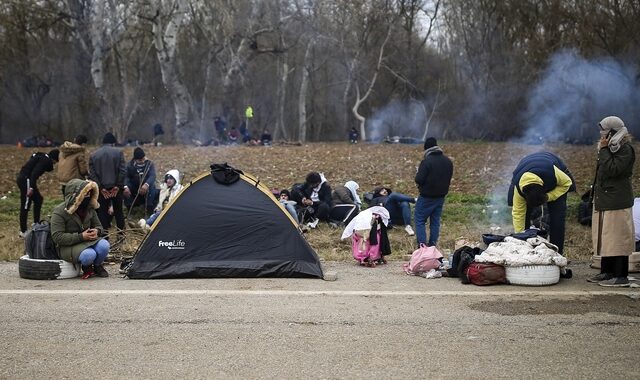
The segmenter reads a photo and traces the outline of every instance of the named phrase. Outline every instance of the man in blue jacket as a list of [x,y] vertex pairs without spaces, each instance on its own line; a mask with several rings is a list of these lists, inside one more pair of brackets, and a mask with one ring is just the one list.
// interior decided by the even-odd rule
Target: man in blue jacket
[[[420,191],[420,195],[416,201],[414,213],[415,227],[415,232],[418,244],[425,244],[429,246],[436,246],[439,237],[440,227],[440,220],[446,195],[448,194],[449,188],[453,173],[453,162],[443,153],[442,149],[438,146],[435,138],[430,137],[425,140],[424,146],[425,152],[417,173],[415,177],[415,181]],[[429,238],[427,241],[426,228],[426,224],[428,218],[430,226]]]
[[535,208],[547,204],[549,220],[549,241],[558,247],[558,253],[563,254],[564,239],[565,233],[566,203],[567,193],[575,190],[575,182],[567,167],[559,157],[549,152],[537,152],[524,157],[519,163],[514,171],[508,194],[508,205],[512,207],[512,217],[514,232],[522,232],[527,228],[531,217],[531,211]]

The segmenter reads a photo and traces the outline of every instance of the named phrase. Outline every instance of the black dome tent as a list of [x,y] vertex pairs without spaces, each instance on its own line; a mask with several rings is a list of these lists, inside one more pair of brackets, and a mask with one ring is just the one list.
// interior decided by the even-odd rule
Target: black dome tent
[[239,179],[231,184],[218,183],[211,174],[203,174],[188,184],[176,198],[165,208],[140,246],[127,273],[130,279],[183,278],[258,277],[307,277],[322,278],[323,274],[317,255],[302,235],[293,219],[266,187],[250,176],[238,171]]

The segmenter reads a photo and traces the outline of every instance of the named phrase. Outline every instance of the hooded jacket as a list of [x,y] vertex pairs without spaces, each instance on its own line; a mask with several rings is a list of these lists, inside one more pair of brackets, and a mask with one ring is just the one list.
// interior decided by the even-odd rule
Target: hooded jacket
[[156,207],[155,211],[157,212],[162,211],[165,200],[168,202],[172,202],[176,196],[183,188],[180,182],[180,174],[178,170],[173,169],[168,171],[165,175],[170,175],[174,178],[176,182],[173,187],[169,188],[165,181],[161,186],[158,205]]
[[53,171],[54,167],[54,162],[49,156],[49,155],[41,152],[37,152],[32,154],[28,161],[21,169],[19,173],[18,177],[22,177],[29,180],[29,186],[35,190],[38,189],[37,185],[37,181],[40,176],[46,172]]
[[86,150],[83,146],[67,141],[59,148],[60,152],[60,157],[57,169],[57,174],[60,184],[65,184],[72,179],[84,179],[88,174],[88,167],[85,154]]
[[[82,232],[90,228],[96,228],[100,235],[103,229],[95,210],[99,208],[98,197],[99,190],[97,184],[92,181],[77,179],[73,179],[67,183],[65,190],[65,197],[64,202],[55,207],[51,216],[51,229],[52,239],[58,248],[59,254],[62,259],[69,262],[77,263],[80,253],[85,249],[95,244],[97,241],[85,241],[82,236]],[[88,192],[91,192],[91,198],[84,221],[75,213]]]

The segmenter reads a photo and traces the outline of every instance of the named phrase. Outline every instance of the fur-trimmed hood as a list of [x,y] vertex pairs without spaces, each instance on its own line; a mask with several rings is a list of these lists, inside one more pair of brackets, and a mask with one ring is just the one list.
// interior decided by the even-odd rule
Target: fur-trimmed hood
[[69,141],[65,141],[60,147],[59,149],[61,154],[61,157],[67,157],[77,153],[85,152],[86,149],[82,146]]
[[90,206],[97,210],[100,207],[98,202],[99,190],[98,185],[94,182],[89,180],[73,179],[66,184],[65,191],[65,211],[71,215],[75,213],[85,197],[87,193],[91,192],[91,197]]

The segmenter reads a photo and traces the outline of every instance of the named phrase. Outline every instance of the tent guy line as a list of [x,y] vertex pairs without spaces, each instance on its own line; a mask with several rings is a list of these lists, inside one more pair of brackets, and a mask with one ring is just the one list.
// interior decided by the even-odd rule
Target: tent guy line
[[206,289],[202,290],[194,289],[177,290],[149,289],[132,289],[127,290],[107,289],[103,290],[95,289],[88,290],[74,289],[37,290],[33,289],[0,289],[0,295],[136,295],[197,295],[220,296],[318,296],[349,297],[405,297],[409,296],[476,297],[509,296],[563,297],[626,295],[635,298],[640,298],[640,292],[625,290],[583,291],[542,291],[538,290],[524,291],[393,291],[360,291],[338,290],[327,291],[317,290],[226,290]]

